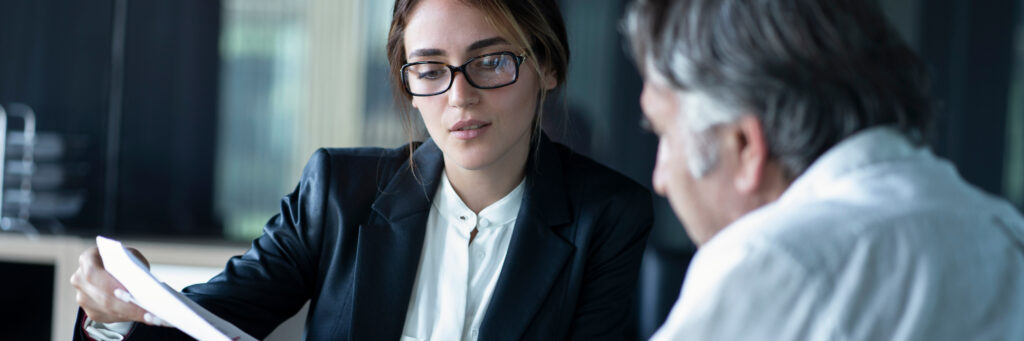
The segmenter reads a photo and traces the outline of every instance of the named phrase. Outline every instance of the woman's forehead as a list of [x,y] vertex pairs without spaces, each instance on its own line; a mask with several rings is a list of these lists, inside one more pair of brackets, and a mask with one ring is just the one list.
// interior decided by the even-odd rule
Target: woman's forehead
[[417,5],[410,16],[405,29],[404,43],[407,56],[412,56],[417,50],[440,50],[445,55],[462,53],[488,46],[501,45],[508,45],[511,40],[496,29],[487,18],[484,12],[474,7],[469,6],[460,1],[454,0],[426,0]]

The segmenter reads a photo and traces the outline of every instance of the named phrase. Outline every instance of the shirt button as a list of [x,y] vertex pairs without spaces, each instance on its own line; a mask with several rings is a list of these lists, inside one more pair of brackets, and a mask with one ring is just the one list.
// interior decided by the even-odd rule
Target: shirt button
[[475,256],[480,259],[484,258],[485,254],[485,252],[479,250],[475,252]]
[[476,329],[472,329],[474,330],[471,330],[470,336],[472,339],[476,339],[478,336],[478,331]]
[[489,220],[481,218],[479,222],[479,225],[482,227],[490,227],[491,224]]

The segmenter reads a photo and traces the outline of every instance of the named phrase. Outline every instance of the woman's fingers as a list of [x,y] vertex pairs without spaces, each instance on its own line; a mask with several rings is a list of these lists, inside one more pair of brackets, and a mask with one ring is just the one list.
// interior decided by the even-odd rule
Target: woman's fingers
[[[134,321],[148,323],[145,318],[146,311],[135,304],[132,298],[119,282],[110,275],[103,267],[102,261],[96,248],[91,248],[80,255],[79,260],[79,267],[70,279],[71,284],[76,290],[76,299],[78,303],[92,320],[103,323]],[[141,254],[137,254],[142,259]]]

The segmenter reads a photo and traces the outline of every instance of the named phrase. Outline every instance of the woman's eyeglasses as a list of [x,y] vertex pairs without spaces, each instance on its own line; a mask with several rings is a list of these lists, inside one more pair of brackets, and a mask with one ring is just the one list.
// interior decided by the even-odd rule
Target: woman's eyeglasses
[[483,55],[472,58],[460,66],[454,66],[434,61],[427,61],[408,63],[402,66],[401,74],[404,87],[408,93],[414,96],[431,96],[441,94],[447,91],[453,85],[455,72],[462,72],[470,85],[479,89],[491,89],[503,87],[515,83],[518,77],[519,67],[525,59],[525,56],[518,56],[510,52],[498,52]]

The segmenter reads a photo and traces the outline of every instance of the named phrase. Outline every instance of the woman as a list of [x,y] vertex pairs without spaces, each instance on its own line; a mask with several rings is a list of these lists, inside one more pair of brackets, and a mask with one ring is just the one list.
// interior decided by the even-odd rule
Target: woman
[[[387,46],[398,101],[419,110],[431,139],[396,149],[320,149],[310,160],[295,191],[283,199],[281,213],[271,220],[246,254],[231,259],[220,276],[183,290],[188,297],[260,339],[311,300],[305,337],[316,340],[583,339],[627,339],[640,256],[652,222],[649,192],[622,176],[548,140],[537,126],[540,104],[547,92],[564,82],[569,52],[558,7],[553,0],[508,1],[398,0]],[[95,249],[83,254],[79,270],[72,279],[92,335],[111,328],[98,322],[136,321],[153,323],[140,308],[114,298],[119,285],[103,270]],[[179,331],[136,323],[129,339],[181,338]]]

